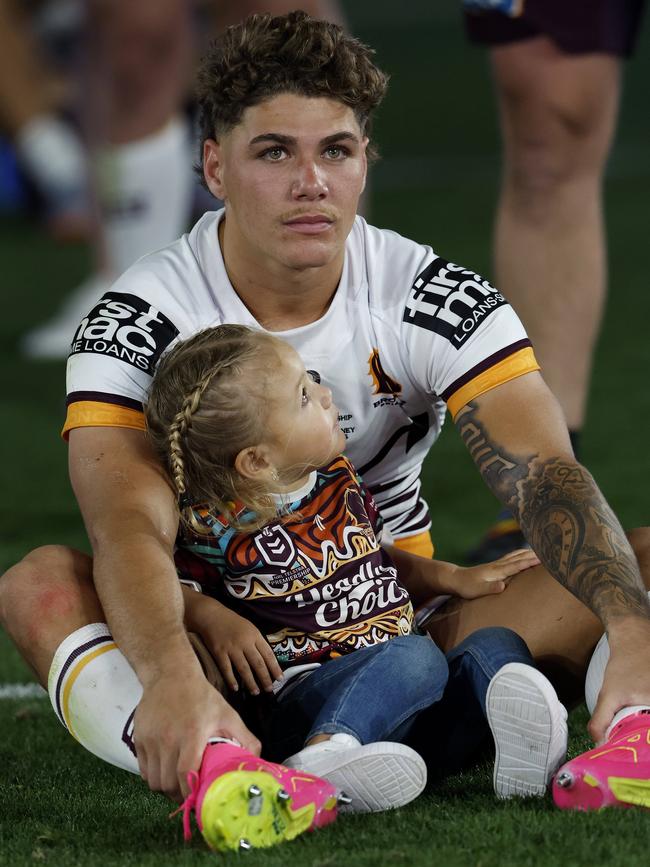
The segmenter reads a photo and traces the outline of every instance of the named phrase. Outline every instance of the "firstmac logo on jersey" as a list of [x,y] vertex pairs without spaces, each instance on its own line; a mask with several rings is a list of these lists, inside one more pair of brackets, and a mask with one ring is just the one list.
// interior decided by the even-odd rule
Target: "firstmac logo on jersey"
[[153,375],[154,369],[163,351],[179,333],[173,323],[157,309],[139,297],[130,294],[108,292],[82,321],[72,342],[71,354],[88,353],[112,356]]
[[425,328],[443,336],[458,349],[474,333],[491,313],[509,302],[489,282],[476,273],[442,259],[435,259],[415,280],[406,304],[403,321]]

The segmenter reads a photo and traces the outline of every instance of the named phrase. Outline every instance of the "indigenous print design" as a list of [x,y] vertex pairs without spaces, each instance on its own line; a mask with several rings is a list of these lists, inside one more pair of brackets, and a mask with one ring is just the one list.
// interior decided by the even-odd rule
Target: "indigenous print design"
[[395,567],[378,540],[382,522],[373,499],[345,457],[341,456],[315,474],[315,483],[307,495],[285,506],[288,514],[252,533],[237,531],[198,507],[194,513],[211,533],[203,537],[186,529],[179,535],[176,563],[181,579],[197,581],[205,593],[216,598],[255,623],[265,635],[283,668],[349,652],[412,632],[413,609],[407,592],[398,581]]

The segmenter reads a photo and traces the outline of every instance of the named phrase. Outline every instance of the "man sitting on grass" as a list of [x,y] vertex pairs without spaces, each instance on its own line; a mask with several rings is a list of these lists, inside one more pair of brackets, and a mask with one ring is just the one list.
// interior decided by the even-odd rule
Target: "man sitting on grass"
[[[368,225],[355,213],[366,179],[371,114],[383,98],[387,78],[371,61],[371,52],[334,25],[295,12],[283,17],[254,16],[229,31],[204,60],[199,81],[204,182],[225,208],[202,217],[187,237],[135,263],[78,326],[68,364],[68,436],[71,478],[95,557],[57,546],[39,548],[5,574],[0,590],[3,624],[44,685],[51,681],[53,703],[69,729],[71,709],[106,721],[100,743],[92,725],[79,725],[74,734],[90,749],[117,764],[136,753],[140,772],[151,788],[178,797],[213,735],[235,739],[255,753],[260,744],[228,702],[208,681],[189,640],[182,595],[173,559],[179,505],[146,438],[142,405],[159,357],[175,343],[212,324],[239,323],[277,333],[299,352],[312,376],[332,390],[348,442],[346,451],[373,494],[395,542],[397,571],[400,550],[431,557],[429,510],[419,488],[422,462],[439,434],[447,409],[487,485],[513,511],[543,565],[521,574],[500,596],[450,603],[435,616],[430,633],[447,652],[480,626],[507,626],[522,635],[535,659],[551,655],[569,670],[583,672],[604,626],[612,652],[591,722],[591,733],[599,740],[620,708],[650,705],[650,608],[635,552],[650,583],[649,533],[637,530],[628,540],[590,474],[575,460],[560,409],[541,376],[525,331],[504,297],[476,272],[439,257],[431,248]],[[272,687],[259,650],[252,640],[249,652],[230,661],[252,691]],[[98,673],[109,654],[95,654],[97,638],[118,645],[120,677],[100,680]],[[117,693],[125,682],[142,693],[135,715],[113,716]],[[96,683],[92,709],[82,701],[82,676],[71,680],[69,665],[83,657],[85,673]],[[208,651],[221,625],[215,622],[198,630]],[[275,544],[266,552],[282,569],[283,551]]]

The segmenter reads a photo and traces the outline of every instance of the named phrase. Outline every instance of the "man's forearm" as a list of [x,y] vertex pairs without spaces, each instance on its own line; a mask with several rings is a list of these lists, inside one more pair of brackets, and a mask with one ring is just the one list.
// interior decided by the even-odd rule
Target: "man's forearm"
[[613,618],[630,615],[650,616],[650,608],[636,559],[621,526],[590,474],[580,464],[557,458],[533,462],[530,475],[517,486],[513,505],[525,535],[540,558],[552,574],[597,614],[606,627],[610,625]]
[[456,418],[457,427],[484,479],[493,492],[517,516],[525,536],[549,572],[592,610],[608,628],[616,618],[632,616],[650,617],[650,607],[635,557],[623,530],[592,477],[579,463],[567,456],[542,458],[535,454],[513,455],[492,439],[470,403]]
[[[144,702],[155,713],[160,711],[160,695],[167,689],[177,697],[183,689],[198,695],[203,687],[193,689],[203,676],[183,626],[183,602],[173,558],[173,548],[178,526],[176,497],[145,436],[141,431],[107,427],[82,427],[71,430],[69,460],[71,482],[83,516],[94,557],[93,580],[107,621],[115,640],[135,671],[145,691],[153,700]],[[157,725],[146,723],[143,729],[153,731]]]
[[168,552],[150,537],[132,536],[112,545],[105,552],[100,545],[95,552],[94,581],[114,638],[135,670],[144,685],[172,666],[199,666],[186,635],[183,623],[184,605],[181,590]]

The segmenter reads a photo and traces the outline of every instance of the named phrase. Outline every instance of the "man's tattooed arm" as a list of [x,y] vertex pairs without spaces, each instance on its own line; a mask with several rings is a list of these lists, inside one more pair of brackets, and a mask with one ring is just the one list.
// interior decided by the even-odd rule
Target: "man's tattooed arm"
[[615,618],[632,615],[650,617],[650,608],[636,560],[623,530],[592,477],[579,463],[566,457],[541,457],[534,453],[519,455],[512,454],[495,441],[480,418],[475,404],[470,403],[457,415],[455,423],[466,446],[489,488],[516,516],[529,543],[552,575],[592,610],[606,626]]

